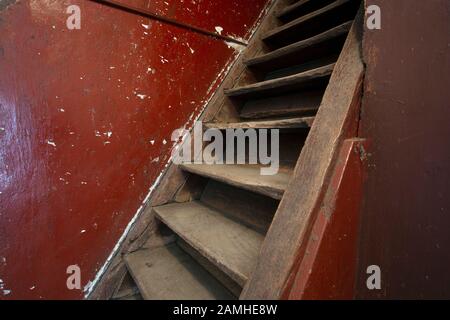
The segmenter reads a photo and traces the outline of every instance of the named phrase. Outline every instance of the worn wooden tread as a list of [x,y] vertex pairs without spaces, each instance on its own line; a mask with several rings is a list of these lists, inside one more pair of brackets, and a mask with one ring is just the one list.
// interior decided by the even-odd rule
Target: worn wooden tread
[[249,101],[244,105],[240,113],[240,117],[243,119],[259,119],[273,117],[296,116],[304,116],[313,114],[318,110],[324,92],[318,91],[316,92],[303,93],[297,94],[285,95]]
[[180,164],[181,169],[192,173],[219,181],[236,187],[241,188],[271,197],[275,199],[281,199],[286,188],[289,182],[292,171],[290,169],[280,168],[277,174],[273,175],[262,175],[260,170],[261,166],[257,165],[222,165],[218,164],[214,165],[202,164]]
[[244,63],[249,67],[258,67],[259,65],[268,64],[277,60],[281,60],[294,55],[300,54],[302,50],[308,49],[316,45],[337,37],[342,36],[349,32],[352,25],[352,20],[312,37],[292,44],[273,51],[269,53],[250,59],[244,60]]
[[223,214],[202,204],[202,203],[194,201],[194,202],[171,204],[154,208],[157,217],[183,239],[183,240],[220,269],[238,284],[244,286],[256,264],[260,248],[264,237],[257,232],[227,217]]
[[225,300],[234,299],[234,296],[227,290],[192,258],[175,244],[169,246],[152,249],[139,250],[124,257],[128,269],[136,282],[144,300]]
[[206,123],[205,127],[209,129],[213,128],[221,130],[228,129],[276,129],[299,128],[309,128],[311,127],[315,117],[299,117],[297,118],[290,118],[284,119],[253,121],[248,122],[226,123]]
[[256,95],[269,91],[271,92],[274,91],[282,92],[283,89],[288,89],[292,87],[296,88],[302,85],[305,85],[314,80],[318,80],[325,77],[330,76],[333,70],[335,63],[328,65],[294,75],[261,82],[241,87],[230,89],[224,90],[226,95],[230,97],[242,97]]
[[269,31],[263,36],[263,40],[266,41],[271,38],[275,37],[284,32],[301,25],[309,20],[316,18],[329,12],[334,10],[339,7],[352,1],[353,0],[336,0],[336,1],[322,8],[304,16],[298,18],[286,24],[274,29]]

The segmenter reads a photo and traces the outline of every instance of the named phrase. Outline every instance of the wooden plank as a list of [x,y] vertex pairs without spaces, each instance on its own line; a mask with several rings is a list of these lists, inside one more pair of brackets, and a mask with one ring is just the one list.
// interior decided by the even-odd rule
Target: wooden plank
[[301,115],[313,115],[318,109],[323,96],[324,91],[318,90],[320,91],[311,91],[303,93],[298,93],[287,95],[272,97],[264,99],[251,100],[247,102],[241,110],[240,117],[244,119],[256,119],[274,117]]
[[130,274],[127,272],[123,279],[121,284],[118,289],[118,291],[113,295],[112,300],[142,300],[142,297],[137,286],[134,281]]
[[329,4],[335,0],[302,0],[294,3],[286,7],[277,14],[277,18],[284,22],[286,22],[294,19],[317,10]]
[[233,299],[233,296],[211,275],[204,269],[191,257],[176,245],[171,245],[152,250],[148,249],[143,250],[139,250],[126,256],[125,259],[127,266],[137,284],[142,295],[145,300],[196,300]]
[[260,168],[262,167],[258,165],[218,165],[196,164],[182,164],[181,168],[186,171],[216,180],[236,187],[245,189],[277,199],[281,199],[284,192],[289,182],[291,171],[285,168],[281,168],[277,174],[273,175],[261,175]]
[[226,274],[223,272],[215,265],[184,241],[180,238],[178,238],[177,243],[178,246],[187,253],[194,259],[206,270],[236,297],[239,297],[242,291],[242,287],[233,280]]
[[341,50],[347,34],[351,27],[353,21],[348,21],[340,25],[310,38],[306,39],[257,57],[246,60],[243,62],[249,67],[266,70],[274,70],[293,65],[310,60],[317,59],[318,56],[326,54],[331,55],[331,53]]
[[279,201],[268,197],[235,187],[212,180],[210,180],[200,200],[210,207],[225,213],[229,217],[263,234],[268,230],[278,206]]
[[254,268],[263,239],[263,236],[257,232],[227,217],[219,212],[204,205],[199,202],[191,202],[180,204],[171,204],[154,208],[158,218],[168,226],[193,248],[224,272],[232,279],[243,287]]
[[271,120],[265,120],[245,122],[229,123],[207,123],[203,126],[208,129],[217,129],[221,130],[228,129],[275,129],[298,128],[310,128],[314,120],[314,117],[300,117],[296,118],[291,118]]
[[286,24],[272,30],[263,36],[263,41],[269,44],[277,47],[281,47],[315,35],[330,29],[354,18],[359,5],[358,1],[350,0],[336,0],[336,1],[322,8],[304,16],[296,19]]
[[325,66],[304,72],[290,76],[261,82],[241,87],[225,90],[225,94],[230,97],[249,98],[256,97],[260,97],[263,95],[278,95],[291,90],[303,88],[310,86],[316,86],[328,79],[332,72],[335,64],[330,64]]
[[309,228],[312,223],[316,206],[320,203],[336,158],[341,143],[348,133],[348,129],[358,112],[364,68],[361,58],[360,45],[361,45],[362,9],[350,32],[342,53],[334,71],[317,116],[298,161],[293,178],[282,200],[262,247],[257,266],[241,297],[245,299],[275,299],[286,298],[289,292],[293,277],[298,266],[305,248]]

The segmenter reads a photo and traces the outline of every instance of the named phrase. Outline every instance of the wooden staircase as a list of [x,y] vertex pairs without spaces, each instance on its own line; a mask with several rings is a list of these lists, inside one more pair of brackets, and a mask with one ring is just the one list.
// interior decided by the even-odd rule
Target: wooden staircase
[[301,151],[304,145],[339,57],[360,5],[360,1],[348,0],[299,0],[281,3],[272,14],[278,22],[273,28],[252,41],[261,41],[265,51],[241,61],[255,82],[224,89],[224,93],[239,112],[239,118],[232,118],[228,121],[222,117],[203,125],[207,128],[217,128],[221,130],[231,128],[280,129],[280,170],[276,175],[266,176],[260,174],[261,165],[224,165],[184,164],[179,167],[189,176],[182,192],[188,192],[189,198],[182,200],[174,198],[172,203],[152,208],[162,228],[168,229],[173,241],[157,248],[142,248],[125,256],[126,265],[143,299],[238,299],[256,267],[262,246],[280,201],[288,187]]

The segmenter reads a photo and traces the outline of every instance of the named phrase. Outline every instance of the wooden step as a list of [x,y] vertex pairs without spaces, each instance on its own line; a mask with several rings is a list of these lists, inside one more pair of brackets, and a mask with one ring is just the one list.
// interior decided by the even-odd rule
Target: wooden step
[[313,36],[326,31],[354,18],[361,2],[357,1],[351,0],[336,0],[336,1],[318,10],[304,16],[296,19],[284,25],[267,32],[263,37],[263,41],[275,47],[282,47]]
[[261,165],[228,165],[189,164],[183,164],[179,166],[184,170],[201,176],[209,178],[240,188],[271,197],[280,200],[289,182],[292,171],[290,169],[280,168],[278,173],[275,175],[261,175],[260,169]]
[[314,114],[318,109],[323,96],[323,91],[313,91],[304,93],[278,96],[264,99],[250,100],[244,105],[240,113],[240,117],[244,119],[257,119],[275,117],[279,117],[299,115],[301,116]]
[[276,15],[277,18],[284,22],[290,21],[301,16],[303,16],[319,9],[329,4],[335,0],[300,0],[286,7],[282,10]]
[[248,67],[255,68],[266,71],[271,70],[275,70],[289,66],[295,65],[306,62],[309,60],[314,60],[321,56],[331,55],[335,52],[339,52],[352,25],[352,20],[310,38],[306,39],[257,57],[246,60],[244,62]]
[[325,84],[328,80],[334,68],[334,64],[330,64],[325,66],[304,72],[290,76],[275,79],[261,82],[249,85],[225,90],[225,94],[230,97],[238,97],[243,99],[246,98],[248,99],[257,97],[275,95],[280,95],[286,92],[301,89],[318,87]]
[[241,286],[243,287],[247,281],[256,264],[260,248],[264,238],[261,234],[230,219],[221,213],[204,205],[199,202],[189,202],[187,203],[177,203],[154,208],[156,214],[158,218],[176,233],[188,244],[220,269]]
[[265,235],[270,226],[271,222],[279,204],[279,201],[250,191],[228,185],[211,179],[208,183],[201,196],[200,201],[210,207],[221,212],[225,212],[227,216],[242,224],[247,226]]
[[300,117],[298,118],[291,118],[283,119],[254,121],[248,122],[226,123],[207,123],[203,126],[208,129],[216,129],[220,130],[231,129],[276,129],[299,128],[309,128],[311,127],[315,117]]
[[234,296],[227,290],[211,275],[204,269],[191,257],[177,246],[173,244],[168,246],[155,249],[151,249],[139,250],[124,257],[128,269],[132,275],[144,299],[149,300],[212,300],[216,299],[223,300],[234,299]]
[[239,297],[242,292],[242,287],[233,280],[226,274],[220,269],[206,258],[203,255],[193,248],[182,239],[179,236],[177,240],[177,245],[183,250],[187,253],[198,263],[213,276],[219,282],[232,293],[235,297]]

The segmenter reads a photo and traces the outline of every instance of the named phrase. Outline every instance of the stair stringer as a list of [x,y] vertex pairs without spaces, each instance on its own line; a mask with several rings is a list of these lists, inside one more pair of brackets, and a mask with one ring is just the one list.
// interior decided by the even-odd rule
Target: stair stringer
[[306,247],[311,234],[312,227],[327,191],[332,173],[342,144],[345,139],[357,136],[357,131],[364,70],[361,51],[362,31],[362,10],[361,8],[348,36],[341,54],[337,62],[315,120],[295,168],[293,176],[283,197],[262,246],[257,265],[245,287],[240,298],[253,300],[266,299],[276,300],[288,298],[300,264],[308,254]]

